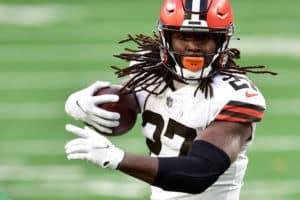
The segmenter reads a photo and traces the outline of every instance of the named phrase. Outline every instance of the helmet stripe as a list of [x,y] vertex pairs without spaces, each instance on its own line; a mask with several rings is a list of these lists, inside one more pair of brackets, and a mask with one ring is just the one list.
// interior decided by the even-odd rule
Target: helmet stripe
[[206,20],[206,14],[207,10],[208,0],[185,0],[185,9],[186,13],[185,15],[185,19],[196,20],[194,21],[202,20]]
[[200,3],[200,12],[207,12],[207,2],[208,4],[207,0],[201,0]]
[[187,20],[191,20],[191,15],[193,0],[185,0],[185,4],[184,8],[185,12],[184,19]]
[[200,0],[193,0],[193,3],[192,7],[193,5],[192,10],[194,12],[198,14],[193,14],[192,15],[192,20],[194,21],[198,21],[199,19],[199,15],[198,13],[200,12]]
[[200,11],[200,0],[193,0],[193,9],[192,7],[193,11],[194,12],[199,13]]
[[193,0],[186,0],[185,9],[188,11],[192,11]]
[[208,4],[207,0],[201,0],[200,5],[200,13],[201,13],[199,17],[200,17],[200,20],[206,20],[207,16],[207,9],[208,11],[207,6],[207,2]]
[[201,12],[207,12],[207,8],[208,0],[186,0],[185,3],[185,10],[188,12],[198,13]]

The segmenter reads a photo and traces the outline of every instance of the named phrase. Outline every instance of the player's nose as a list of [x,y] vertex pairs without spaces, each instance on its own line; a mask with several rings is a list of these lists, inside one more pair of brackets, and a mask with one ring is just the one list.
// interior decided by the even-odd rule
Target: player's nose
[[200,53],[202,48],[201,49],[201,45],[199,41],[194,40],[190,40],[188,41],[187,41],[186,45],[186,49],[187,53]]

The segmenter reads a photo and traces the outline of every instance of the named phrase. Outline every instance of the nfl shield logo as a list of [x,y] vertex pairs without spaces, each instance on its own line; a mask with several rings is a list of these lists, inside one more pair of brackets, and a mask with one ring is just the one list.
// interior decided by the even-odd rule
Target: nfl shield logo
[[169,108],[172,107],[173,103],[173,99],[172,98],[168,96],[166,100],[166,104]]

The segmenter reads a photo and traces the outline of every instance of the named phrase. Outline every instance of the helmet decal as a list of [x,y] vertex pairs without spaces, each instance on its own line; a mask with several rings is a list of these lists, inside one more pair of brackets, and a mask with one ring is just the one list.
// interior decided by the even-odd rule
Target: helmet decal
[[160,16],[160,22],[161,20],[163,24],[174,26],[181,26],[184,20],[184,14],[185,12],[183,8],[183,4],[182,4],[181,0],[167,0],[166,2],[165,0],[161,9]]
[[193,18],[198,18],[198,20],[206,20],[206,15],[208,8],[208,0],[185,0],[185,6],[184,8],[186,12],[185,17],[185,19],[189,19],[191,20]]

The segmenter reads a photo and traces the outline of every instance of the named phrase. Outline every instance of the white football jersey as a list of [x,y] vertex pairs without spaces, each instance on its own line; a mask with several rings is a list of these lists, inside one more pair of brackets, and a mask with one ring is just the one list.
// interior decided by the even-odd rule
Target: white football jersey
[[247,157],[245,153],[247,148],[253,140],[255,128],[255,122],[262,120],[265,107],[265,101],[263,96],[250,80],[246,76],[240,75],[230,76],[218,75],[213,78],[212,89],[213,87],[213,97],[205,98],[204,94],[199,90],[195,95],[196,85],[186,85],[174,91],[168,87],[163,94],[157,96],[143,91],[137,93],[143,119],[142,128],[142,133],[147,139],[147,144],[152,156],[166,157],[173,156],[186,155],[196,135],[201,133],[213,120],[221,120],[237,122],[253,122],[253,135],[251,140],[243,147],[236,160],[224,174],[220,176],[216,182],[203,193],[195,195],[178,192],[173,192],[165,191],[157,187],[151,186],[151,200],[175,200],[179,199],[190,200],[207,200],[211,199],[218,200],[238,200],[244,177],[248,161]]

